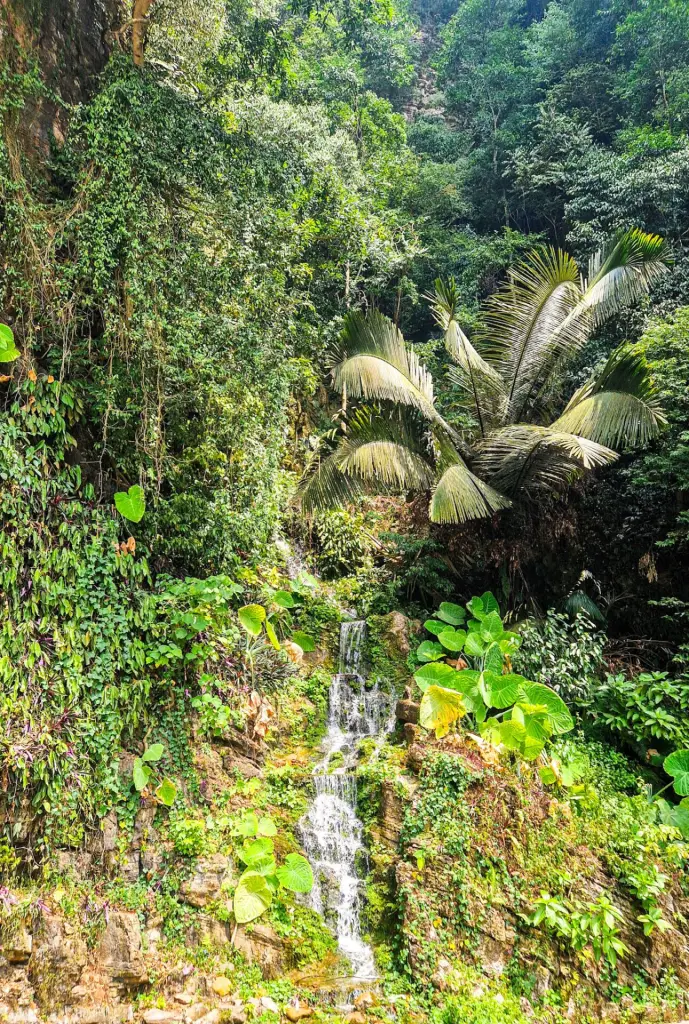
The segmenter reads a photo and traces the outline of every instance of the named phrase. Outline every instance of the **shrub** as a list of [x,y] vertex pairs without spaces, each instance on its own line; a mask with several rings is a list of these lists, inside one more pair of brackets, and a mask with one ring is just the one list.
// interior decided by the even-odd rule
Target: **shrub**
[[604,633],[596,629],[588,618],[580,613],[573,619],[552,609],[540,623],[528,622],[519,629],[522,640],[522,645],[514,660],[514,669],[539,682],[550,686],[566,701],[576,704],[586,699],[591,689],[599,680],[603,663],[603,651],[607,639]]

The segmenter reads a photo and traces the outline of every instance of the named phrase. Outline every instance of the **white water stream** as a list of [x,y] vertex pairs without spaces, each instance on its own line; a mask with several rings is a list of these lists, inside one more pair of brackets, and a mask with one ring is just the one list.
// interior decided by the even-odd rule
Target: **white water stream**
[[[360,918],[361,896],[356,867],[357,856],[362,849],[362,824],[356,815],[356,770],[358,741],[366,737],[378,737],[381,743],[394,724],[394,694],[381,690],[378,682],[368,690],[361,670],[362,654],[366,625],[364,621],[346,621],[341,624],[339,672],[334,676],[330,687],[328,727],[323,746],[324,757],[314,770],[315,797],[300,824],[304,848],[313,868],[315,881],[311,896],[311,905],[335,927],[340,950],[350,961],[354,980],[370,981],[376,978],[373,950],[361,937]],[[336,753],[343,755],[331,771],[330,765]]]

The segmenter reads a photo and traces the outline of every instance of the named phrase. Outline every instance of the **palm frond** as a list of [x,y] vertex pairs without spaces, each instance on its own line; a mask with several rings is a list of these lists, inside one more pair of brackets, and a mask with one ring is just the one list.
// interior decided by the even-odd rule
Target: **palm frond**
[[387,417],[378,410],[362,406],[354,415],[349,424],[347,434],[341,437],[334,451],[314,465],[305,476],[297,492],[305,512],[348,503],[367,493],[398,493],[410,490],[429,490],[435,475],[421,441],[418,426],[404,409]]
[[668,269],[671,262],[670,248],[661,237],[633,228],[619,236],[608,251],[602,250],[594,255],[589,264],[589,281],[584,283],[581,307],[592,311],[595,326],[599,325],[623,307],[634,303],[647,294],[651,287]]
[[504,379],[507,394],[503,421],[509,423],[524,416],[531,396],[542,386],[556,364],[582,347],[588,336],[585,310],[577,317],[570,316],[580,300],[579,271],[573,258],[561,251],[550,247],[530,253],[524,262],[511,271],[508,283],[486,303],[482,329],[478,336],[479,348]]
[[349,313],[346,319],[331,372],[335,389],[346,392],[348,396],[368,400],[382,400],[412,406],[431,420],[435,415],[432,377],[420,363],[415,353],[405,343],[401,333],[393,323],[381,313],[375,311],[366,316],[358,312]]
[[479,446],[475,470],[503,493],[514,495],[520,491],[559,490],[568,485],[577,474],[611,463],[618,457],[615,452],[589,439],[563,430],[527,424],[507,425],[491,434]]
[[563,413],[551,427],[556,430],[571,431],[597,442],[613,447],[632,446],[645,443],[657,435],[667,421],[659,402],[645,356],[632,346],[624,345],[614,351],[601,371],[574,394]]
[[463,461],[459,458],[444,468],[433,491],[429,507],[430,521],[446,524],[460,524],[471,520],[489,517],[498,511],[510,507],[511,501],[502,495],[471,472]]

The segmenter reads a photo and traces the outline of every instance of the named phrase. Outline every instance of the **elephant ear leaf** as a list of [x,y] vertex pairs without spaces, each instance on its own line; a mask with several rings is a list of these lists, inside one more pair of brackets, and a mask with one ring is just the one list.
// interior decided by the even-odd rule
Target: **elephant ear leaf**
[[462,624],[466,618],[466,613],[462,607],[450,602],[442,602],[438,610],[438,618],[452,626],[457,626]]
[[257,637],[261,634],[262,625],[266,618],[266,613],[265,609],[262,605],[254,604],[241,607],[238,611],[238,617],[241,624],[250,635]]
[[20,354],[14,343],[14,335],[11,329],[6,324],[0,324],[0,363],[7,363],[16,360]]
[[673,784],[675,791],[678,795],[685,796],[689,796],[689,750],[686,749],[673,752],[665,758],[663,765],[665,772],[673,777]]
[[420,689],[424,691],[431,685],[452,686],[452,681],[457,674],[456,670],[444,662],[435,662],[424,665],[414,673],[414,677]]
[[132,485],[127,492],[116,492],[114,495],[114,502],[117,510],[125,519],[134,523],[139,523],[143,517],[145,510],[145,495],[143,489],[138,485]]
[[427,640],[422,642],[417,649],[416,654],[418,660],[422,662],[430,662],[442,659],[445,655],[445,651],[442,645],[436,642]]
[[[519,697],[520,703],[542,706],[549,726],[552,732],[557,735],[568,732],[574,727],[574,721],[564,701],[549,687],[543,684],[525,681],[521,683]],[[689,750],[686,755],[689,757]],[[689,787],[686,793],[689,794]]]
[[272,891],[265,877],[259,873],[250,871],[243,873],[235,890],[233,906],[235,919],[238,924],[248,923],[262,915],[268,908],[272,901]]
[[284,864],[278,867],[276,874],[279,881],[282,886],[294,892],[303,893],[309,893],[313,886],[313,873],[308,860],[300,854],[292,853],[287,855]]
[[490,614],[491,612],[500,613],[498,602],[491,592],[485,592],[480,598],[485,614]]
[[445,689],[439,686],[431,685],[425,692],[422,698],[419,711],[419,722],[423,728],[435,731],[436,738],[441,738],[447,734],[452,724],[467,712],[461,695],[454,691]]

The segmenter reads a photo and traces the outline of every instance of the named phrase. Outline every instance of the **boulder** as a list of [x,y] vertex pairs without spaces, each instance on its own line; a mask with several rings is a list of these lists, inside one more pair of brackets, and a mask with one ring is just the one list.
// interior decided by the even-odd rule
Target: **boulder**
[[190,931],[189,937],[190,943],[194,945],[221,946],[229,944],[230,940],[230,930],[228,924],[217,920],[209,915],[204,914],[196,917]]
[[196,862],[193,875],[183,883],[180,889],[181,898],[187,903],[198,908],[203,908],[210,902],[220,897],[223,883],[233,881],[233,867],[231,859],[227,856],[219,853],[207,857],[199,858]]
[[227,977],[221,976],[214,979],[211,986],[213,992],[222,997],[229,995],[233,987],[232,982]]
[[409,636],[416,626],[399,611],[393,611],[382,618],[384,628],[383,637],[391,653],[395,653],[405,658],[410,653],[410,645]]
[[294,1024],[305,1018],[310,1017],[314,1012],[312,1008],[308,1006],[286,1006],[284,1009],[284,1015]]
[[143,955],[140,925],[137,913],[120,911],[110,911],[105,928],[95,955],[100,970],[109,977],[114,983],[126,986],[137,986],[148,982],[148,974]]
[[411,699],[401,699],[396,706],[396,718],[400,721],[407,723],[417,724],[419,720],[419,704]]

